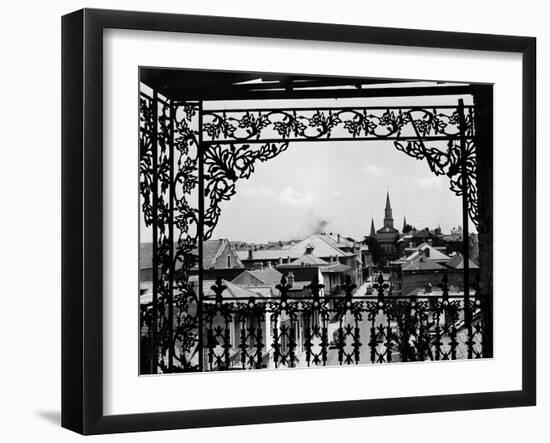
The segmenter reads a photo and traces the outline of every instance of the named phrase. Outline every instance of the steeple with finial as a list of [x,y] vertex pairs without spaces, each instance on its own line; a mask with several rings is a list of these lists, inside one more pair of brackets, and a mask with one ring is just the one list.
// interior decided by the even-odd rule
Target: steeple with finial
[[374,238],[376,235],[374,224],[373,218],[371,216],[371,224],[370,233],[370,237]]
[[391,204],[390,203],[389,190],[388,188],[386,200],[385,214],[384,223],[384,227],[390,228],[393,229],[393,220]]
[[407,225],[406,216],[404,216],[403,225],[402,231],[404,234]]

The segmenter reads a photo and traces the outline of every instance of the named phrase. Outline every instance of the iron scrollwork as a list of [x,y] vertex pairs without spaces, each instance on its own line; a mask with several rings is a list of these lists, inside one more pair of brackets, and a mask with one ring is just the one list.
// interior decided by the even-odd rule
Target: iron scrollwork
[[220,204],[224,201],[228,201],[236,192],[235,184],[237,180],[248,179],[254,171],[256,162],[264,162],[277,156],[288,149],[289,143],[266,143],[258,147],[247,144],[239,145],[232,144],[228,145],[206,145],[204,152],[204,178],[205,182],[204,193],[205,203],[204,226],[204,240],[209,239],[218,222],[221,212]]
[[140,192],[143,223],[151,228],[153,239],[151,260],[153,301],[141,305],[145,312],[142,318],[142,339],[149,343],[151,364],[148,370],[154,373],[159,370],[166,372],[193,371],[198,369],[199,335],[198,296],[190,279],[189,270],[197,265],[198,219],[198,201],[194,201],[191,197],[198,187],[198,149],[199,143],[198,104],[193,102],[175,103],[166,101],[156,96],[152,97],[142,93],[140,97]]
[[[357,294],[350,280],[342,287],[345,297],[325,297],[315,281],[309,286],[311,298],[294,300],[289,294],[291,287],[285,279],[277,287],[280,297],[272,299],[228,300],[223,295],[226,288],[220,281],[216,286],[216,299],[200,302],[202,288],[194,288],[190,271],[198,265],[199,220],[198,199],[204,198],[203,241],[211,237],[221,215],[221,205],[236,195],[236,182],[250,178],[258,163],[265,162],[287,151],[290,141],[327,140],[367,140],[392,139],[396,148],[413,158],[426,160],[431,172],[449,177],[451,190],[458,196],[467,188],[470,218],[477,226],[476,151],[472,107],[467,107],[465,140],[467,149],[462,150],[458,142],[460,118],[455,107],[425,108],[359,108],[260,110],[248,111],[203,111],[198,102],[173,102],[141,94],[140,99],[140,191],[143,222],[154,231],[153,281],[156,304],[141,303],[142,340],[151,351],[151,373],[265,367],[270,356],[275,366],[377,363],[400,361],[455,359],[464,347],[477,359],[482,356],[484,334],[483,299],[476,294],[467,308],[473,313],[471,331],[464,337],[464,300],[450,297],[444,280],[443,296],[414,300],[403,300],[391,296],[389,286],[381,277],[376,287],[379,295],[370,297]],[[204,195],[198,196],[200,159],[203,167]],[[467,175],[460,168],[465,162]]]
[[463,180],[466,180],[468,209],[470,218],[477,228],[478,220],[477,187],[476,176],[477,158],[476,149],[474,140],[466,140],[466,167],[467,173],[463,174],[461,168],[462,156],[462,152],[459,141],[455,139],[448,140],[446,151],[435,147],[426,147],[422,141],[418,140],[410,140],[405,142],[397,141],[394,142],[396,149],[410,156],[419,160],[426,160],[430,169],[435,175],[440,176],[444,175],[448,177],[450,181],[450,185],[449,189],[457,196],[462,196],[463,192]]
[[[208,332],[208,370],[322,366],[331,365],[354,365],[362,363],[384,363],[407,361],[453,360],[466,357],[469,352],[475,358],[482,358],[487,326],[483,320],[484,306],[482,296],[476,295],[470,306],[473,315],[471,334],[465,324],[465,308],[463,296],[449,295],[444,276],[441,293],[411,297],[395,297],[389,295],[387,282],[380,279],[378,289],[382,294],[367,296],[350,289],[346,295],[294,297],[288,296],[288,285],[284,276],[280,286],[280,293],[277,297],[242,300],[223,296],[225,289],[220,283],[216,283],[219,293],[215,298],[206,301],[205,326]],[[315,289],[319,284],[314,280],[310,286]]]
[[[360,107],[354,108],[336,107],[334,108],[300,109],[265,109],[250,111],[237,110],[209,111],[204,112],[203,136],[205,141],[216,143],[248,142],[274,139],[284,141],[330,140],[335,138],[360,139],[379,139],[409,137],[416,136],[416,131],[420,130],[422,138],[435,137],[454,137],[459,135],[458,111],[456,107],[416,108],[392,108]],[[466,121],[468,134],[473,134],[473,119],[469,113]]]

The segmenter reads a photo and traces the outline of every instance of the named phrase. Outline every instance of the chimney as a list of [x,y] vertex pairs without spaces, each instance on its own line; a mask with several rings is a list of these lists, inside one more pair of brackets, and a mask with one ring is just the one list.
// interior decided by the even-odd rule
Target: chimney
[[264,263],[262,262],[260,262],[260,271],[262,271],[264,267]]
[[305,249],[305,254],[309,254],[308,255],[312,254],[313,250],[314,250],[314,246],[310,244],[308,244]]
[[291,263],[291,257],[289,256],[287,256],[287,263]]
[[430,237],[427,241],[427,243],[431,246],[433,242],[433,241]]
[[271,261],[268,261],[267,264],[267,268],[271,268],[272,266],[272,265]]
[[278,263],[279,265],[283,264],[283,258],[281,257],[278,258]]
[[248,251],[248,260],[253,260],[253,251],[251,247]]
[[340,243],[340,235],[338,232],[337,237],[337,243]]
[[429,248],[425,248],[423,252],[424,252],[424,254],[428,259],[430,256],[430,250]]
[[287,276],[288,284],[293,285],[294,285],[294,277],[295,279],[293,272],[289,272]]
[[409,242],[409,248],[413,248],[413,242]]

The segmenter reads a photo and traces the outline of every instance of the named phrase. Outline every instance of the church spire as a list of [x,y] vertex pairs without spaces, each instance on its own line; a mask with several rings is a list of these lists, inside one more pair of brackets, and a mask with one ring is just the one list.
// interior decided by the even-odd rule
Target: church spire
[[388,188],[386,200],[385,214],[384,223],[384,227],[387,228],[394,229],[393,224],[392,208],[391,207],[389,194],[389,190]]
[[406,228],[407,225],[406,216],[404,216],[403,225],[402,232],[404,232]]
[[373,239],[376,235],[374,224],[373,218],[371,216],[371,224],[370,233],[370,237],[373,237]]

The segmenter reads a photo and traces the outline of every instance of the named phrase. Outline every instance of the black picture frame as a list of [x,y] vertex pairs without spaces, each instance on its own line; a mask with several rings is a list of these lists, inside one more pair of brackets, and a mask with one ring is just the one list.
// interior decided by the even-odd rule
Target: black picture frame
[[[158,13],[83,9],[64,16],[62,20],[62,426],[83,434],[95,434],[281,422],[524,406],[536,405],[536,99],[536,38],[387,28]],[[102,139],[103,135],[103,31],[108,28],[137,30],[310,40],[315,41],[340,42],[508,52],[522,54],[523,81],[522,114],[523,199],[522,216],[522,389],[511,391],[281,405],[118,415],[105,415],[103,411],[103,339],[102,335],[103,227]]]

